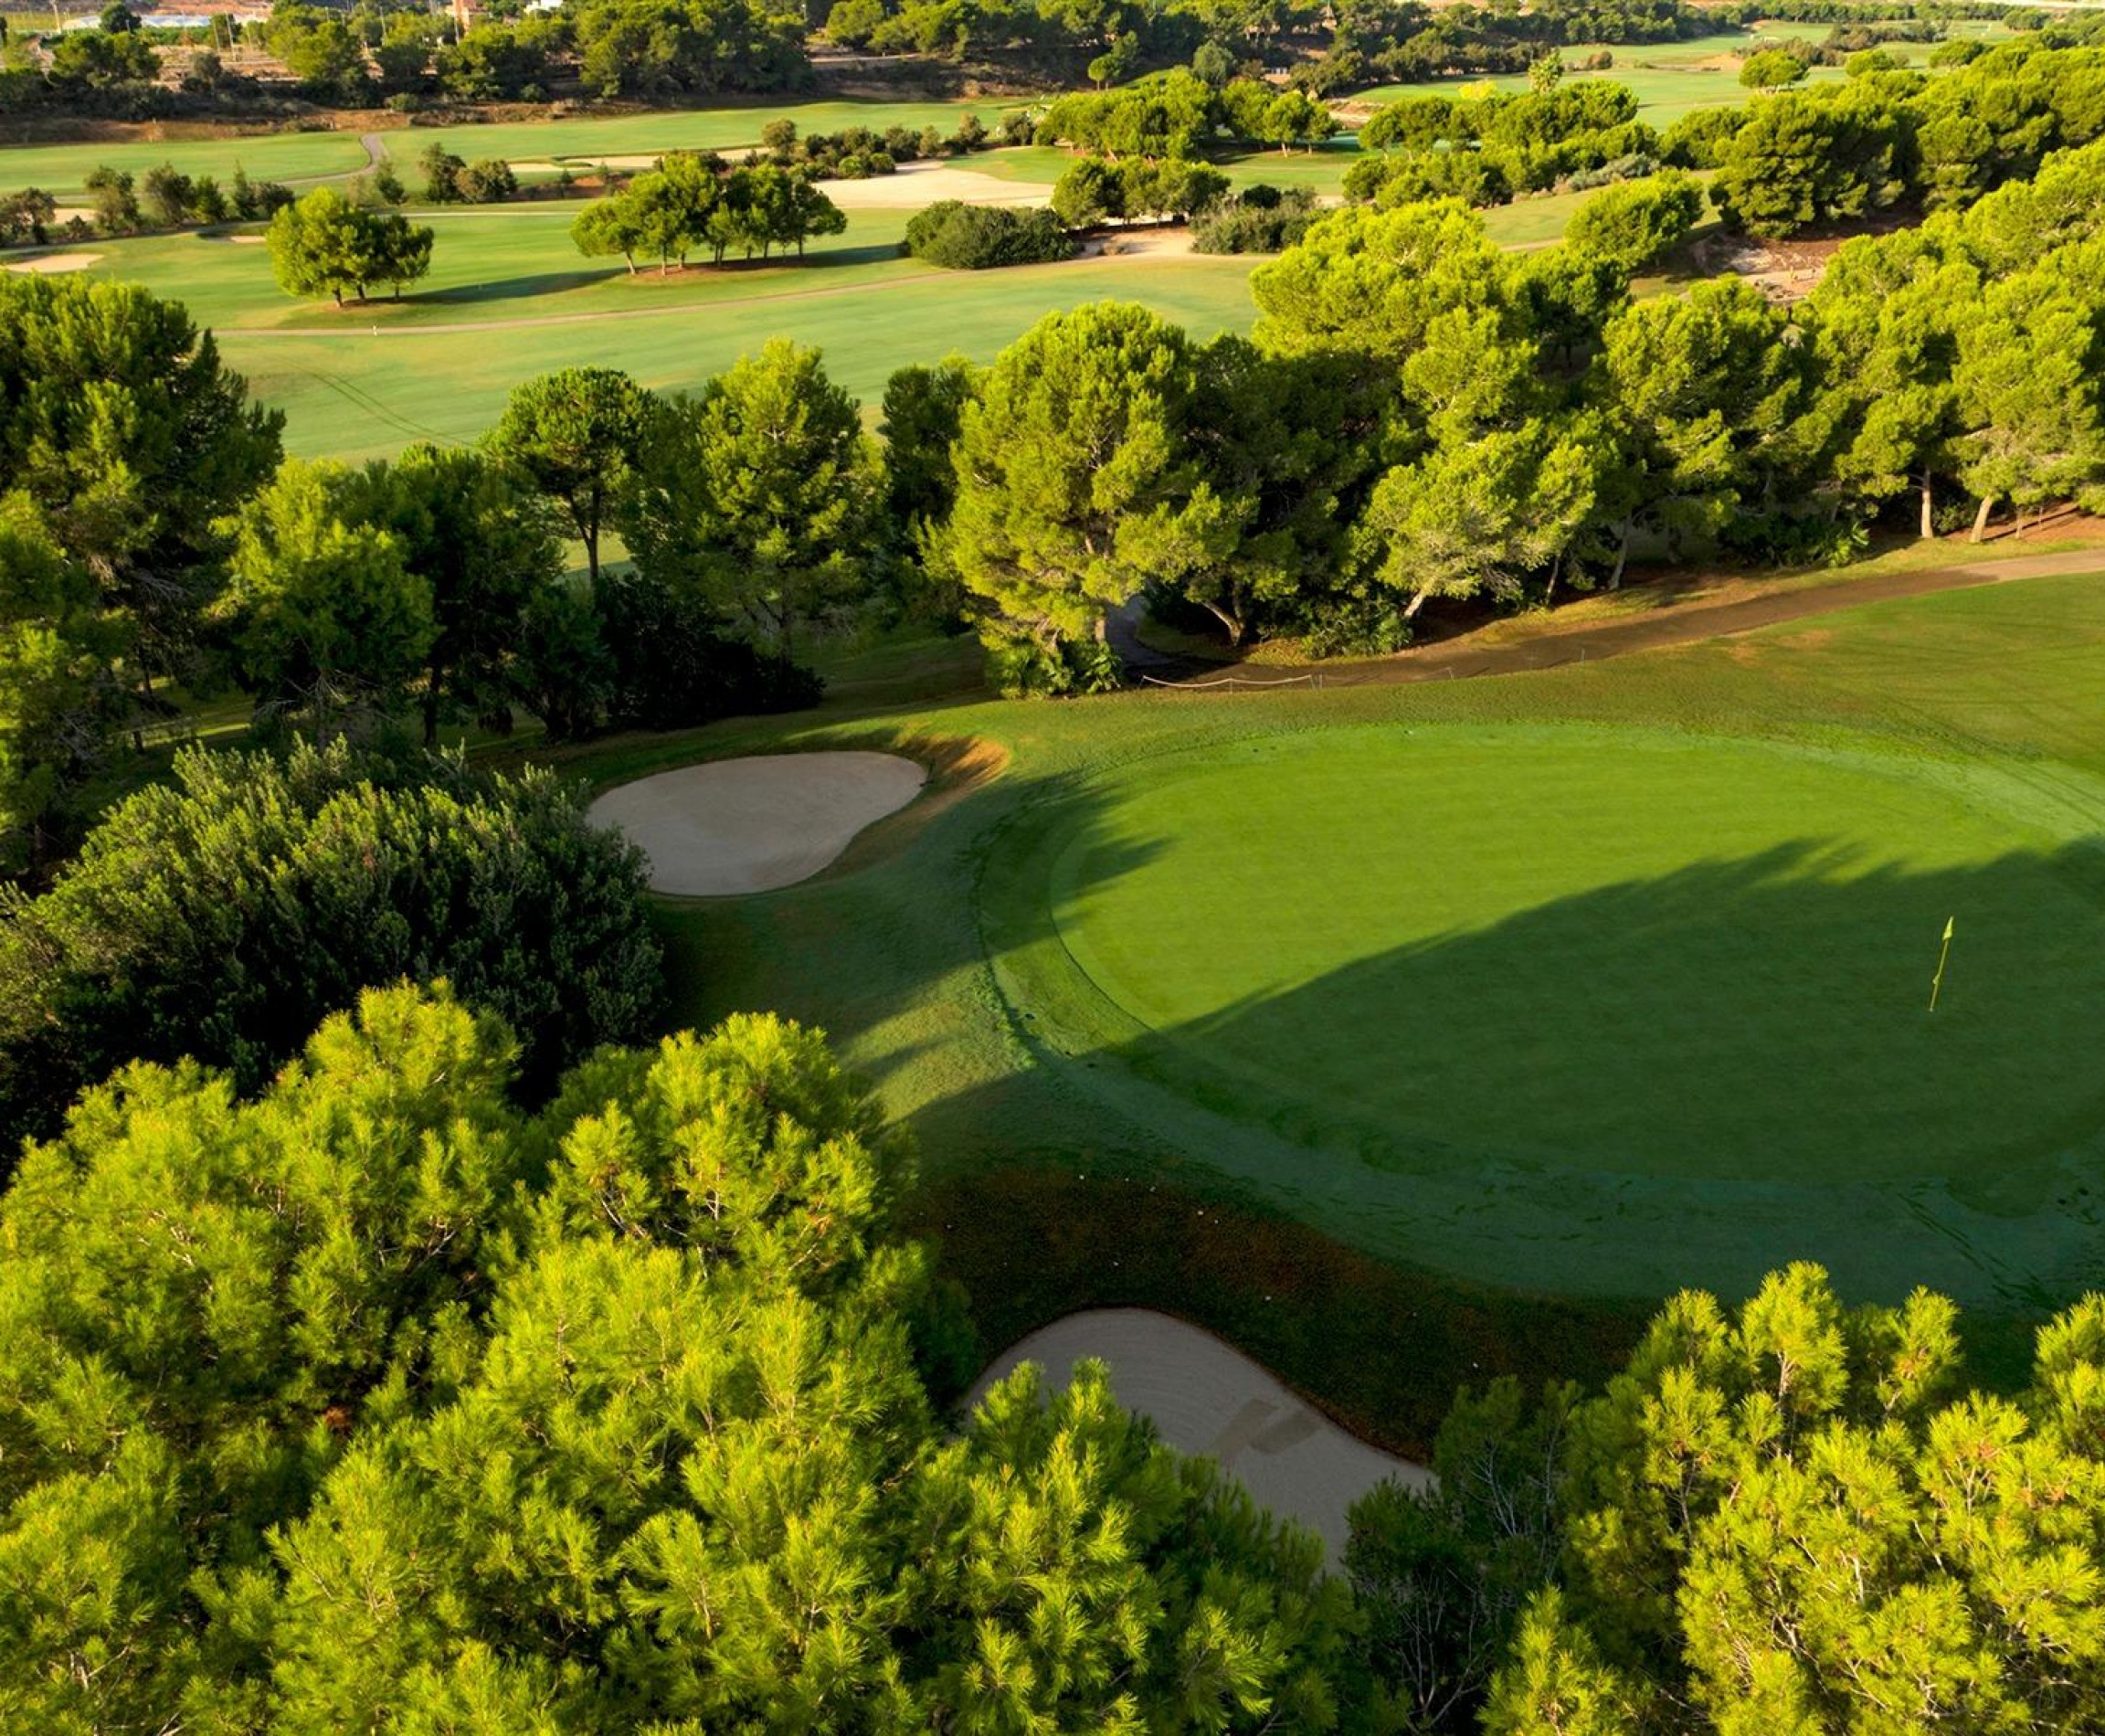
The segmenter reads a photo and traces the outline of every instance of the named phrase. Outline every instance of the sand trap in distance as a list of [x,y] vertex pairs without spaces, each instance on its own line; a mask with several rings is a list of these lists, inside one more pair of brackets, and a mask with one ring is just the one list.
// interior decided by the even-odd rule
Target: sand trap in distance
[[1122,1405],[1152,1420],[1165,1443],[1188,1455],[1209,1455],[1243,1481],[1256,1500],[1277,1514],[1298,1519],[1323,1537],[1334,1564],[1340,1559],[1348,1538],[1347,1513],[1353,1502],[1385,1477],[1424,1487],[1433,1480],[1426,1468],[1372,1447],[1311,1408],[1259,1364],[1211,1333],[1153,1310],[1123,1307],[1071,1314],[1026,1337],[996,1359],[976,1384],[968,1402],[976,1406],[991,1385],[1026,1360],[1039,1364],[1052,1387],[1064,1387],[1077,1360],[1096,1357],[1109,1364],[1113,1392]]
[[97,262],[102,257],[97,252],[68,252],[45,255],[7,262],[7,270],[17,273],[37,274],[60,274],[79,271]]
[[682,896],[732,895],[779,888],[805,879],[831,863],[863,828],[907,805],[920,790],[927,775],[921,764],[897,756],[864,750],[762,756],[709,762],[652,776],[613,789],[593,801],[587,815],[595,824],[621,829],[649,857],[649,884],[656,892]]

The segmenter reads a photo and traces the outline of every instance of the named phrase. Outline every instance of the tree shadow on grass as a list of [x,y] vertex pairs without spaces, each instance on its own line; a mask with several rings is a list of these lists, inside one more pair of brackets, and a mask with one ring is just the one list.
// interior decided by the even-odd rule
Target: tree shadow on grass
[[[1497,1159],[1626,1175],[1825,1186],[1839,1180],[1941,1181],[1984,1209],[2036,1210],[2047,1164],[2105,1124],[2105,1085],[2092,1062],[2105,1048],[2105,851],[2087,842],[1924,873],[1859,863],[1839,845],[1804,839],[1740,860],[1699,863],[1661,877],[1613,884],[1517,913],[1486,928],[1431,937],[1136,1040],[1120,1050],[1121,1063],[1306,1145],[1342,1145],[1378,1169],[1437,1170]],[[1959,930],[1937,1012],[1927,1006],[1946,919]]]
[[[1846,1295],[1895,1301],[1920,1283],[1958,1297],[1999,1374],[2022,1361],[2023,1327],[2105,1277],[2105,1090],[2095,1067],[2105,1032],[2105,851],[2088,842],[1920,873],[1865,864],[1814,839],[1558,899],[1479,930],[1437,935],[1175,1025],[1079,1046],[1073,1021],[1045,1038],[1023,1025],[1033,1064],[921,1111],[921,1123],[950,1141],[1000,1128],[1010,1143],[927,1188],[915,1216],[974,1295],[989,1350],[1077,1307],[1161,1307],[1222,1332],[1377,1440],[1422,1452],[1456,1385],[1503,1373],[1600,1379],[1662,1296],[1688,1285],[1739,1297],[1789,1259],[1821,1259]],[[1926,1005],[1946,918],[1958,927],[1938,1011]],[[1011,950],[1045,942],[1012,899],[1013,926],[990,937]]]
[[525,301],[590,287],[614,276],[626,275],[621,267],[611,270],[583,268],[564,271],[553,271],[461,284],[421,292],[416,299],[421,302],[447,305],[471,305],[492,302]]

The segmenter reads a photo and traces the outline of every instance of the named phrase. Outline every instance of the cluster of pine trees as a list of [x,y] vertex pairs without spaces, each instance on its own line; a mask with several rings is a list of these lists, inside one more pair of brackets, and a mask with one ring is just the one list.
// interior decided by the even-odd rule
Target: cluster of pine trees
[[20,1159],[0,1221],[0,1718],[36,1731],[661,1732],[1084,1730],[1173,1736],[1284,1731],[1629,1736],[2093,1728],[2105,1710],[2105,1298],[2089,1297],[2041,1330],[2033,1386],[2012,1398],[1966,1389],[1951,1304],[1921,1292],[1899,1307],[1843,1307],[1815,1267],[1781,1272],[1734,1314],[1700,1293],[1674,1297],[1606,1391],[1464,1393],[1440,1435],[1433,1489],[1381,1485],[1355,1507],[1341,1575],[1316,1541],[1115,1405],[1100,1365],[1055,1392],[1030,1368],[957,1410],[978,1360],[966,1301],[892,1225],[911,1155],[815,1033],[764,1015],[588,1057],[533,1110],[519,1106],[513,1030],[446,990],[367,990],[259,1089],[193,1062],[122,1067]]
[[695,153],[669,153],[655,169],[635,176],[620,192],[590,204],[572,223],[575,245],[587,257],[621,257],[633,273],[640,257],[657,259],[661,272],[686,264],[690,252],[706,248],[713,264],[721,265],[729,250],[767,259],[772,249],[794,248],[800,257],[809,238],[841,234],[847,217],[804,173],[767,164],[735,167]]
[[904,1144],[812,1033],[766,1016],[591,1058],[536,1115],[513,1107],[512,1032],[446,995],[370,991],[252,1102],[202,1068],[135,1066],[86,1096],[59,1138],[27,1153],[0,1209],[0,1719],[18,1730],[664,1731],[1331,1729],[1344,1677],[1348,1599],[1310,1536],[1275,1523],[1206,1465],[1179,1459],[1111,1403],[1100,1369],[1050,1403],[1030,1371],[1007,1381],[955,1433],[937,1408],[973,1370],[957,1303],[888,1223],[908,1162]]
[[1505,204],[1517,194],[1565,187],[1590,174],[1651,171],[1663,161],[1661,140],[1652,126],[1637,122],[1635,94],[1624,84],[1595,80],[1569,84],[1546,77],[1543,90],[1510,95],[1410,98],[1378,109],[1361,126],[1360,149],[1382,153],[1357,161],[1347,173],[1344,189],[1349,197],[1390,205],[1436,196],[1455,196],[1476,207]]
[[1091,684],[1104,617],[1144,592],[1179,596],[1213,614],[1232,639],[1297,630],[1340,648],[1393,645],[1429,599],[1617,584],[1634,546],[1718,546],[1768,560],[1847,559],[1890,501],[1914,497],[1921,531],[2093,493],[2105,480],[2105,421],[2087,368],[2105,312],[2095,258],[2105,214],[2105,144],[2053,157],[2041,174],[1911,230],[1849,242],[1810,302],[1786,310],[1737,279],[1698,283],[1686,294],[1633,302],[1626,278],[1691,220],[1696,193],[1686,180],[1633,184],[1597,213],[1583,209],[1565,247],[1513,256],[1488,242],[1480,219],[1455,202],[1337,211],[1252,279],[1261,314],[1253,336],[1200,344],[1139,307],[1092,306],[1048,317],[978,380],[960,417],[944,557],[978,607],[1007,685],[1021,691]]

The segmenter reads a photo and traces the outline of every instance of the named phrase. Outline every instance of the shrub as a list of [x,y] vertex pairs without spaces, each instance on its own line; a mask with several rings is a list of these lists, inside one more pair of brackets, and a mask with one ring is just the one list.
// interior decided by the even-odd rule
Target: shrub
[[947,269],[973,270],[1059,260],[1072,256],[1074,245],[1052,211],[971,206],[953,199],[930,206],[909,220],[902,251]]
[[1124,667],[1115,650],[1102,640],[1062,639],[1052,643],[1031,633],[1014,633],[991,627],[985,630],[989,683],[1005,698],[1081,696],[1113,692],[1123,684]]
[[481,204],[503,202],[516,196],[519,185],[508,162],[496,158],[475,161],[458,171],[455,183],[459,197],[468,203]]
[[1281,189],[1260,184],[1244,189],[1240,195],[1220,202],[1192,220],[1191,230],[1194,250],[1211,254],[1278,253],[1300,242],[1318,215],[1313,189],[1303,187]]
[[518,1034],[526,1077],[538,1087],[603,1043],[648,1036],[661,997],[661,952],[646,919],[641,857],[629,846],[586,823],[578,795],[545,772],[483,779],[441,759],[406,767],[360,758],[341,741],[323,750],[297,746],[289,757],[191,750],[177,758],[175,787],[141,790],[112,810],[45,894],[11,899],[0,934],[0,1127],[12,1136],[47,1133],[80,1087],[134,1057],[170,1063],[186,1055],[230,1070],[242,1091],[258,1089],[296,1051],[301,1033],[368,985],[446,978],[467,1003],[502,1014]]

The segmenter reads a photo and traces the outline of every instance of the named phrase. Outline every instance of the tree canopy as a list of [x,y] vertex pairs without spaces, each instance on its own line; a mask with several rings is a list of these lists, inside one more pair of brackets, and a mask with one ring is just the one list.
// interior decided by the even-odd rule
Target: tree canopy
[[799,628],[866,590],[872,577],[881,480],[878,449],[862,431],[856,402],[828,379],[818,351],[777,339],[716,378],[698,397],[664,402],[649,442],[650,459],[626,510],[624,534],[641,570],[656,580],[693,587],[722,618],[743,620],[788,663]]
[[543,1086],[597,1043],[644,1035],[659,1004],[659,946],[645,918],[640,861],[630,847],[585,823],[579,797],[544,771],[483,780],[442,761],[405,768],[363,761],[340,741],[323,751],[296,744],[289,757],[189,750],[177,758],[175,786],[145,789],[114,807],[45,894],[11,895],[0,936],[0,1127],[10,1146],[25,1132],[45,1132],[77,1090],[134,1057],[171,1063],[185,1055],[229,1069],[239,1088],[251,1091],[295,1051],[301,1032],[369,984],[446,977],[470,1003],[504,1014],[517,1035],[528,1076]]
[[348,291],[363,302],[369,289],[383,282],[391,284],[398,300],[403,286],[428,273],[435,231],[427,226],[413,226],[400,213],[376,211],[354,203],[335,188],[324,186],[280,209],[270,224],[268,240],[278,281],[289,295],[304,296],[331,295],[340,307]]
[[0,1706],[36,1728],[127,1728],[171,1715],[208,1729],[682,1730],[1251,1731],[1336,1727],[1349,1615],[1312,1536],[1270,1520],[1206,1462],[1182,1460],[1112,1403],[1101,1364],[1053,1396],[1028,1369],[991,1391],[959,1433],[940,1426],[928,1381],[955,1391],[959,1326],[921,1250],[891,1227],[908,1152],[814,1033],[765,1015],[590,1059],[531,1117],[510,1098],[512,1033],[439,991],[368,990],[252,1102],[208,1069],[134,1066],[85,1097],[58,1138],[28,1153],[0,1212],[11,1259],[0,1275],[0,1560],[8,1569]]

